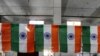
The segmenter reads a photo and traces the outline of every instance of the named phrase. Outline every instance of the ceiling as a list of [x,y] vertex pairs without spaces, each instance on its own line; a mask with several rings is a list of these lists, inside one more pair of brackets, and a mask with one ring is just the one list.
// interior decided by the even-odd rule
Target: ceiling
[[[48,20],[51,20],[51,23],[53,18],[54,12],[54,8],[62,8],[62,23],[66,20],[78,20],[83,22],[83,24],[89,23],[96,24],[100,23],[99,20],[100,22],[99,16],[100,18],[100,0],[62,0],[62,7],[54,7],[54,0],[0,0],[0,15],[7,15],[2,17],[4,17],[4,18],[9,20],[11,22],[16,22],[21,21],[25,22],[23,21],[27,22],[30,18],[33,18],[34,20],[34,16],[39,16],[40,19],[43,18],[42,20],[45,20],[49,22]],[[31,15],[32,16],[27,16],[27,15]],[[25,16],[20,16],[23,15]],[[84,23],[85,22],[87,23]]]

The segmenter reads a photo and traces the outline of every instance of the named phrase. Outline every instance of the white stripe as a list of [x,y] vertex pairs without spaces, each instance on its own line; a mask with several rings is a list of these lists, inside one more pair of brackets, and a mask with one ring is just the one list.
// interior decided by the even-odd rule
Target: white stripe
[[43,53],[44,52],[39,52],[39,56],[44,56]]
[[2,32],[1,31],[2,27],[2,23],[0,23],[0,51],[2,51]]
[[67,53],[65,53],[61,52],[61,56],[68,56]]
[[82,56],[82,53],[76,53],[76,55],[74,56]]
[[54,56],[60,56],[62,54],[60,52],[56,52],[55,51]]
[[90,54],[88,53],[83,53],[83,56],[90,56]]
[[44,25],[44,34],[47,32],[50,33],[50,39],[46,39],[44,35],[44,48],[46,50],[51,50],[51,25]]
[[[93,53],[97,53],[98,47],[97,42],[98,38],[95,40],[90,39],[91,47],[91,48],[90,52]],[[97,31],[97,26],[90,26],[90,34],[93,34],[94,33],[98,35],[98,31],[97,33],[98,29]]]
[[[68,44],[67,42],[68,46],[68,53],[74,53],[75,49],[75,36],[74,39],[73,40],[69,40],[68,36],[67,38]],[[73,33],[75,35],[74,26],[68,26],[67,31],[67,36],[69,33]]]
[[27,52],[27,36],[25,40],[24,38],[24,40],[20,38],[20,33],[23,32],[27,34],[27,32],[25,28],[27,25],[28,24],[19,24],[19,51],[22,52]]

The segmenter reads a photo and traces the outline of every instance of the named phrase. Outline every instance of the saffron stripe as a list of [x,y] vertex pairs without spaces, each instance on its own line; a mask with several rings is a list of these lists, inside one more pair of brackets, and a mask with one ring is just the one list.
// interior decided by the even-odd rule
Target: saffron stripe
[[81,35],[82,31],[81,26],[75,26],[75,53],[76,53],[81,51]]
[[8,23],[3,23],[2,26],[2,45],[3,47],[2,48],[4,52],[7,52],[11,50],[11,41],[10,43],[11,39],[11,25]]
[[100,53],[100,26],[98,26],[98,53]]
[[2,23],[0,23],[0,51],[2,51],[2,31],[1,33],[2,27]]
[[33,25],[29,25],[28,23],[27,28],[27,52],[34,52],[35,50],[34,44],[35,46],[34,42],[34,40],[35,32],[34,34],[35,28],[35,26]]
[[58,31],[59,33],[58,28],[59,30],[58,25],[52,25],[52,41],[51,39],[52,43],[52,48],[53,52],[58,52],[59,51],[59,47],[58,36]]

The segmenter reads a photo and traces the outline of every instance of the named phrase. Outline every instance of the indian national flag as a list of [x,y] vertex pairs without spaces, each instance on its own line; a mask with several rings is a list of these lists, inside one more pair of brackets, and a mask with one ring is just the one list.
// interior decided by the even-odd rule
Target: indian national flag
[[81,26],[72,26],[60,25],[59,28],[59,35],[60,49],[61,52],[76,53],[81,51]]
[[12,36],[11,41],[11,46],[13,51],[26,52],[34,52],[34,26],[33,25],[23,24],[12,24],[11,27],[11,36],[12,34],[11,38]]
[[11,28],[11,25],[8,23],[0,23],[0,51],[2,51],[7,52],[11,50],[11,42],[10,44],[11,38],[11,30],[10,32]]
[[35,41],[36,47],[36,51],[42,51],[46,50],[56,52],[60,51],[59,50],[58,36],[58,26],[56,25],[43,25],[45,26],[41,25],[35,25]]
[[99,53],[100,51],[100,44],[99,46],[100,42],[100,26],[83,26],[82,29],[83,34],[82,39],[83,47],[82,47],[84,52],[97,53]]

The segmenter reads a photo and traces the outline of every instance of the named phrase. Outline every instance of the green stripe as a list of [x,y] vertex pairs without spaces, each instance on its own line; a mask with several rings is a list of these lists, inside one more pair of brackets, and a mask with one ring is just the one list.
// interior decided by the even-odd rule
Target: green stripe
[[83,33],[82,37],[83,49],[84,52],[90,52],[90,27],[88,26],[83,26],[82,29],[82,35]]
[[11,27],[11,49],[14,51],[19,51],[19,24],[12,24]]
[[60,51],[63,52],[67,52],[67,37],[66,39],[67,35],[67,26],[65,25],[60,25],[59,28],[59,34],[60,46]]
[[35,40],[36,51],[42,51],[44,46],[43,42],[44,44],[43,40],[44,42],[43,37],[43,25],[36,25],[35,28],[35,38],[36,42]]

